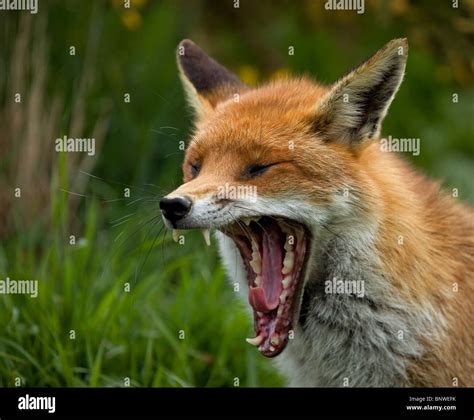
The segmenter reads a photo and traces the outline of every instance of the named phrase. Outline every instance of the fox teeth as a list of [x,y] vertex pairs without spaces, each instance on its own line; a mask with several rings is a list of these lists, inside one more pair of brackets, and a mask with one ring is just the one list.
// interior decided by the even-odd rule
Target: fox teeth
[[257,245],[252,242],[252,255],[251,253],[252,258],[250,262],[251,263],[252,261],[256,263],[260,266],[261,266],[261,257],[257,247]]
[[203,229],[202,232],[206,245],[209,246],[211,245],[210,237],[210,233],[209,229]]
[[252,255],[252,259],[258,261],[260,264],[261,262],[261,258],[258,245],[252,237],[251,239]]
[[257,275],[255,279],[255,283],[257,287],[261,286],[262,278],[260,275]]
[[283,291],[280,295],[279,299],[281,304],[283,304],[285,301],[287,297],[289,292],[287,291],[289,290],[283,290]]
[[282,316],[284,310],[283,306],[279,305],[277,313],[277,317],[281,317],[281,314]]
[[254,259],[249,262],[249,263],[253,270],[256,274],[261,274],[261,261],[259,260]]
[[255,258],[254,254],[258,256],[259,257],[258,249],[257,245],[254,240],[251,240],[252,252],[252,256],[255,260]]
[[179,238],[180,232],[179,230],[173,229],[172,232],[172,236],[174,241],[177,242],[178,242]]
[[285,276],[283,280],[282,279],[282,284],[284,289],[288,289],[290,286],[292,279],[292,277],[290,276]]
[[294,263],[294,252],[288,251],[285,256],[283,264],[282,273],[282,274],[286,274],[290,273],[293,269]]
[[241,219],[247,227],[248,226],[249,226],[252,221],[257,222],[260,220],[260,217],[242,217]]
[[271,336],[270,343],[275,346],[278,346],[279,342],[279,338],[278,333],[277,335],[276,333]]
[[246,338],[247,343],[248,343],[254,346],[259,346],[263,340],[263,334],[261,334],[253,338]]

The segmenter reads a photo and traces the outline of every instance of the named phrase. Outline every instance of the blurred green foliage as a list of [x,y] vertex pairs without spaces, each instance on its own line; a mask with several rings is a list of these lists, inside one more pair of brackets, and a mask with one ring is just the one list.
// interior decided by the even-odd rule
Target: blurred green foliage
[[[309,74],[324,83],[331,83],[394,37],[408,36],[410,48],[406,77],[385,121],[383,134],[398,137],[420,137],[422,152],[413,163],[437,178],[447,178],[450,184],[460,186],[461,197],[474,202],[474,186],[464,181],[472,175],[472,160],[474,153],[473,124],[473,28],[464,28],[459,22],[472,18],[473,2],[460,2],[459,10],[452,8],[450,2],[434,6],[430,1],[366,1],[364,15],[348,11],[324,11],[324,1],[240,1],[240,8],[233,8],[234,1],[131,1],[131,9],[124,9],[122,0],[91,2],[71,0],[66,2],[52,2],[49,6],[48,32],[53,73],[50,79],[50,90],[60,89],[71,94],[92,44],[96,44],[94,71],[95,80],[88,97],[88,112],[91,120],[96,117],[101,99],[112,98],[114,105],[108,134],[96,173],[110,180],[132,183],[156,182],[165,189],[179,183],[181,157],[178,140],[186,140],[192,126],[192,115],[184,100],[175,62],[175,48],[181,39],[190,38],[250,83],[260,83],[284,71],[293,74]],[[72,110],[70,97],[64,108],[65,122]],[[459,104],[452,104],[452,93],[459,93]],[[71,45],[76,46],[76,55],[72,58],[68,52]],[[131,102],[125,103],[122,96],[130,92]],[[288,46],[295,46],[295,55],[288,55]]]
[[[192,115],[184,100],[175,62],[175,48],[181,39],[190,38],[252,85],[286,74],[309,74],[324,83],[331,83],[394,37],[408,36],[410,48],[406,77],[384,123],[383,135],[421,138],[421,156],[405,156],[426,173],[459,190],[460,198],[474,204],[473,33],[473,2],[461,2],[458,9],[451,7],[451,2],[366,0],[365,13],[324,11],[324,1],[259,1],[241,0],[237,9],[234,1],[132,0],[130,9],[124,9],[122,0],[106,1],[69,0],[41,2],[38,17],[44,18],[49,46],[47,93],[61,92],[65,97],[58,136],[65,134],[74,115],[75,89],[83,73],[92,67],[93,79],[87,91],[84,137],[89,136],[105,100],[110,102],[109,126],[96,167],[78,209],[71,214],[68,209],[69,195],[56,188],[51,191],[51,203],[44,222],[23,229],[15,225],[13,234],[0,245],[0,278],[37,279],[41,282],[39,298],[0,296],[0,377],[0,385],[13,386],[15,376],[21,376],[27,385],[122,386],[125,377],[130,377],[132,386],[233,386],[234,377],[241,378],[241,386],[268,386],[281,384],[270,363],[245,343],[243,338],[252,334],[250,323],[218,263],[214,248],[203,250],[201,239],[191,232],[184,247],[171,243],[159,226],[143,223],[158,214],[157,198],[180,183],[183,152],[178,146],[192,130]],[[19,26],[19,15],[2,13],[0,17],[0,81],[8,83],[11,79],[8,62]],[[64,190],[72,184],[59,165],[52,169]],[[82,239],[79,246],[69,246],[68,239],[72,232]],[[123,200],[123,188],[131,187],[131,200]],[[122,292],[126,282],[132,285],[130,294]],[[76,341],[68,339],[71,328],[76,331]],[[186,340],[178,340],[179,330],[185,331]],[[69,55],[71,45],[76,47],[76,56]],[[295,55],[288,55],[288,46],[294,46]],[[454,93],[459,94],[459,103],[451,101]],[[130,94],[130,103],[124,101],[124,94]],[[72,178],[86,175],[74,172]]]

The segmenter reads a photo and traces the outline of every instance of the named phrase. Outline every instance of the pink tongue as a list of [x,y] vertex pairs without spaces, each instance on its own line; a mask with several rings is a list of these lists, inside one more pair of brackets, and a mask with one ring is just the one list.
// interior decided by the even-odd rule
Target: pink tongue
[[262,234],[262,247],[261,251],[262,265],[262,282],[260,287],[250,288],[249,293],[249,304],[257,311],[265,313],[269,312],[277,307],[279,303],[279,297],[282,290],[282,286],[281,282],[283,277],[281,273],[283,260],[282,249],[282,234],[276,225],[273,229],[271,224],[268,224]]

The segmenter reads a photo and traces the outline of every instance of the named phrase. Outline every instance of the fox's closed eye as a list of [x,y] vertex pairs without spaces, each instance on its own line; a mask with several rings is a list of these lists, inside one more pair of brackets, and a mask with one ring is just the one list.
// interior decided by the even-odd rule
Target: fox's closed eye
[[193,163],[195,164],[190,164],[191,174],[194,179],[199,173],[200,169],[200,164],[198,163]]
[[259,176],[266,172],[270,167],[274,165],[274,164],[263,165],[259,164],[252,164],[247,166],[244,170],[243,175],[246,177],[254,177]]

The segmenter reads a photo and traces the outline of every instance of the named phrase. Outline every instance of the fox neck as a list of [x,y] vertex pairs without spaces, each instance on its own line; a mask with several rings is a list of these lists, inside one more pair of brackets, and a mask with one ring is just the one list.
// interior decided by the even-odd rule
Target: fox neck
[[[403,386],[413,384],[409,361],[420,358],[427,350],[423,337],[429,330],[430,346],[436,347],[442,341],[446,321],[443,314],[433,303],[433,298],[425,293],[434,285],[423,287],[432,275],[424,268],[426,243],[417,245],[412,242],[429,241],[424,232],[426,228],[421,213],[425,212],[423,203],[406,184],[397,183],[398,171],[407,170],[402,163],[391,157],[384,163],[392,168],[391,179],[378,180],[374,176],[366,187],[369,196],[376,199],[354,217],[334,220],[313,233],[315,238],[312,242],[299,320],[295,333],[295,340],[279,361],[283,370],[290,368],[288,374],[294,385],[323,386]],[[363,297],[332,290],[337,281],[354,285],[363,284]],[[393,211],[393,202],[403,203]],[[371,171],[369,163],[365,170]]]

